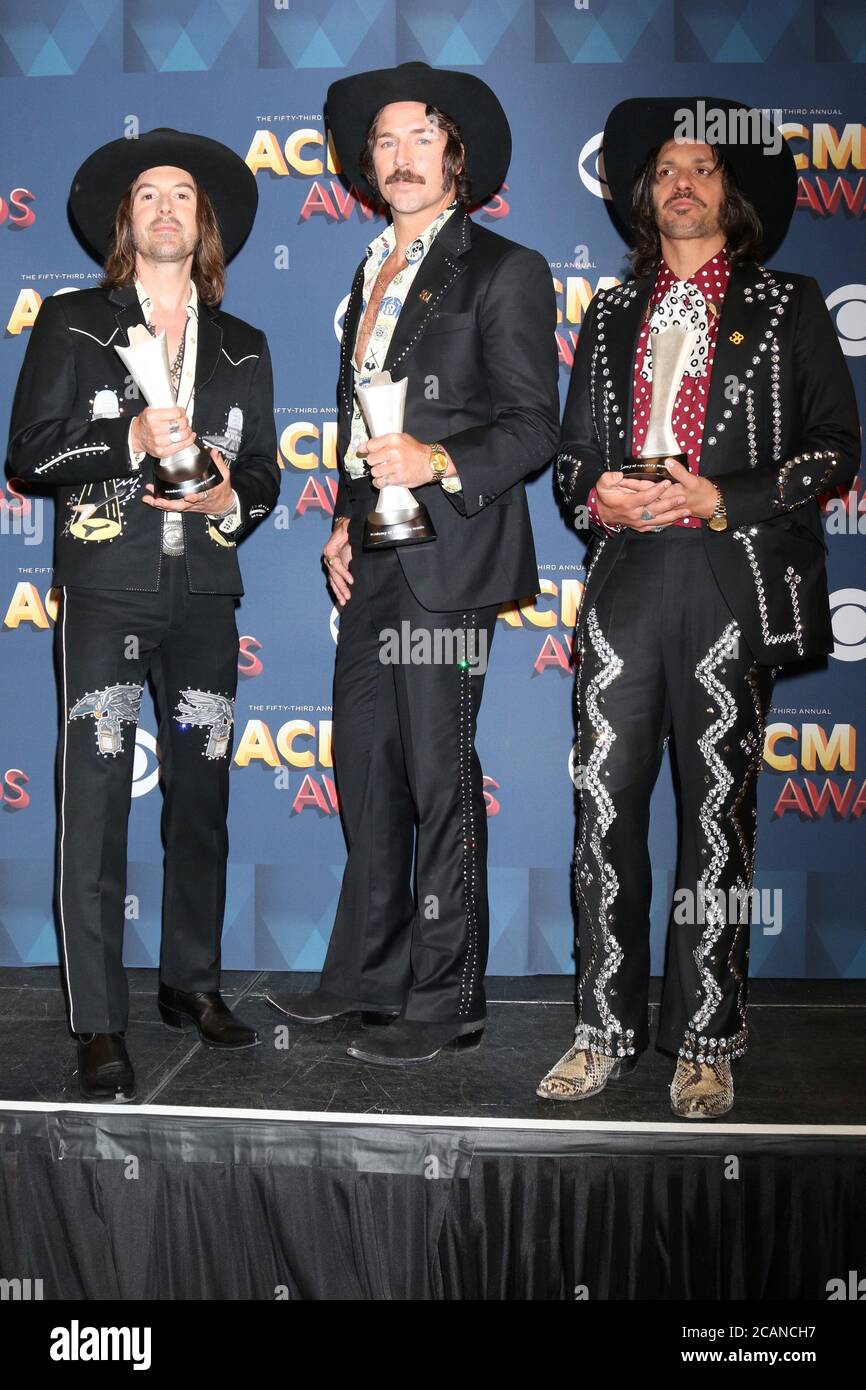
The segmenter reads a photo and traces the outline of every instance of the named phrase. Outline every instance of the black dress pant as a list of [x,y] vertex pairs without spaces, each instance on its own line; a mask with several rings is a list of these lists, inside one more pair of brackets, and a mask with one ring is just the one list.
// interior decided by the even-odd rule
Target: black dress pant
[[352,544],[353,592],[341,615],[334,684],[333,744],[336,776],[348,853],[337,913],[321,978],[321,986],[366,1007],[394,1006],[412,1020],[459,1022],[485,1018],[484,976],[488,951],[487,830],[482,771],[474,746],[476,723],[497,613],[496,607],[445,613],[428,612],[414,599],[395,550],[363,551],[364,514],[375,504],[375,493],[365,488],[355,504],[348,534]]
[[61,711],[57,766],[59,815],[55,898],[72,1030],[77,1033],[125,1031],[128,1015],[128,989],[122,961],[128,827],[137,723],[144,682],[150,675],[156,700],[164,798],[162,824],[165,854],[160,979],[182,992],[218,989],[228,844],[226,824],[238,647],[234,597],[189,593],[184,558],[163,555],[159,592],[112,591],[65,587],[55,635]]
[[574,870],[579,932],[579,996],[576,1044],[613,1056],[638,1053],[647,1046],[651,872],[648,844],[650,798],[668,737],[672,737],[680,804],[680,852],[669,932],[658,1047],[688,1059],[736,1058],[746,1050],[748,931],[755,856],[756,790],[774,670],[756,663],[708,566],[702,533],[672,526],[658,533],[629,533],[622,552],[590,610],[581,616],[581,643],[577,685],[580,805]]

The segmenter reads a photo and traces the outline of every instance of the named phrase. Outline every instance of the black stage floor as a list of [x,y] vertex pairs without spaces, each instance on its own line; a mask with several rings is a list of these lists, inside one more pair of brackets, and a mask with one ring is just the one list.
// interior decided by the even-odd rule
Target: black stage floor
[[732,1114],[710,1124],[677,1120],[668,1107],[674,1060],[650,1050],[633,1074],[588,1103],[557,1104],[536,1098],[536,1082],[569,1045],[573,1027],[572,980],[557,977],[488,980],[489,1022],[482,1048],[408,1070],[363,1066],[346,1057],[346,1045],[361,1025],[358,1018],[317,1027],[290,1026],[266,1005],[268,990],[310,987],[314,977],[237,972],[224,978],[225,996],[261,1031],[262,1046],[224,1056],[165,1029],[156,1017],[156,972],[131,970],[132,1011],[127,1040],[139,1082],[137,1105],[82,1106],[56,969],[0,970],[0,1279],[39,1280],[45,1300],[631,1300],[827,1300],[830,1289],[855,1284],[866,1265],[866,1073],[862,1063],[866,982],[754,982],[750,1015],[753,1050],[735,1066],[736,1104]]
[[[224,995],[244,1019],[259,1029],[263,1045],[237,1054],[220,1055],[199,1044],[191,1031],[181,1036],[166,1029],[156,1016],[156,971],[130,970],[131,1016],[127,1040],[138,1082],[137,1104],[352,1115],[428,1116],[504,1120],[676,1123],[667,1097],[675,1060],[650,1048],[634,1073],[590,1101],[568,1104],[543,1101],[535,1096],[536,1082],[569,1046],[573,1026],[572,981],[566,977],[489,978],[487,985],[489,1014],[484,1043],[476,1052],[440,1055],[433,1064],[405,1070],[365,1066],[346,1056],[346,1045],[361,1027],[358,1017],[314,1027],[288,1024],[265,1003],[268,991],[310,988],[315,975],[230,972],[224,976]],[[749,1012],[752,1048],[734,1067],[736,1105],[723,1124],[818,1126],[866,1124],[866,1068],[863,1064],[866,981],[754,981]],[[73,1045],[56,968],[0,969],[0,1102],[78,1103]],[[651,1004],[651,1035],[658,1008]]]

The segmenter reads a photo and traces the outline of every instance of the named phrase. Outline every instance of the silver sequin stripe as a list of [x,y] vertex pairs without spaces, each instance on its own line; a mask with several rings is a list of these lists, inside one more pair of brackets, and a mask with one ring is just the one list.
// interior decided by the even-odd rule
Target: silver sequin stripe
[[[595,732],[595,746],[582,772],[582,785],[595,801],[589,845],[598,880],[598,889],[592,888],[596,876],[584,857],[578,871],[578,884],[593,930],[593,957],[581,980],[581,1001],[588,973],[594,966],[597,957],[595,929],[596,916],[585,899],[590,889],[598,895],[597,917],[603,961],[592,990],[602,1023],[593,1046],[607,1055],[624,1055],[634,1052],[634,1030],[626,1030],[611,1008],[607,991],[623,960],[623,950],[611,927],[615,915],[612,909],[619,891],[619,880],[612,863],[605,859],[603,841],[617,814],[613,800],[602,780],[608,773],[604,765],[616,737],[613,727],[601,711],[598,697],[622,672],[623,662],[602,633],[597,614],[593,607],[587,617],[587,631],[599,664],[599,669],[586,685],[586,712]],[[578,1023],[578,1033],[586,1037],[593,1025]],[[584,828],[588,818],[583,812]]]
[[794,626],[791,632],[776,634],[770,632],[765,586],[752,542],[751,537],[757,534],[757,528],[750,528],[748,532],[742,529],[735,530],[732,534],[745,548],[755,586],[763,639],[766,645],[770,645],[794,642],[800,655],[804,654],[803,630],[797,588],[802,581],[800,575],[795,572],[792,566],[787,567],[784,578],[789,590],[794,621]]
[[[478,963],[477,876],[476,829],[471,780],[472,746],[472,679],[468,668],[463,668],[460,675],[458,746],[463,845],[463,874],[467,935],[467,941],[461,980],[458,1014],[465,1015],[471,1009],[475,993]],[[476,612],[469,614],[464,612],[461,619],[464,635],[468,626],[476,627]]]
[[736,721],[737,707],[735,698],[719,678],[718,672],[742,636],[738,625],[733,621],[728,623],[722,633],[696,667],[695,676],[714,703],[707,711],[718,715],[698,740],[698,748],[708,769],[704,777],[710,787],[697,816],[708,847],[703,851],[710,861],[699,875],[698,890],[706,904],[706,927],[693,954],[703,987],[696,992],[700,1002],[690,1021],[689,1027],[699,1033],[706,1030],[723,997],[709,959],[725,926],[724,910],[716,898],[720,877],[729,857],[728,841],[723,825],[723,809],[734,780],[719,751],[719,747]]

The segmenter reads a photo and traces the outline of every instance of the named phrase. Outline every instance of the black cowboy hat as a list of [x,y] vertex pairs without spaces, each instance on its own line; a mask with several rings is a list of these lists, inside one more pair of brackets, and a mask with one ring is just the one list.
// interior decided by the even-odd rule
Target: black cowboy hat
[[465,171],[471,182],[472,204],[481,205],[503,184],[511,157],[511,132],[504,110],[492,90],[477,76],[433,67],[417,61],[392,68],[370,71],[340,79],[328,88],[326,114],[346,182],[368,196],[376,197],[360,170],[360,159],[369,123],[381,107],[394,102],[413,101],[435,106],[454,120],[462,133],[465,151]]
[[73,180],[69,198],[70,217],[89,249],[100,261],[104,260],[111,239],[117,207],[135,179],[146,169],[171,165],[186,170],[208,194],[216,212],[227,262],[236,254],[248,236],[256,214],[259,195],[254,174],[239,156],[223,144],[207,137],[166,128],[156,128],[134,139],[119,138],[99,148],[84,161]]
[[[716,109],[724,113],[726,125],[728,113],[752,111],[745,104],[721,98],[701,97],[631,98],[619,103],[611,112],[604,127],[603,148],[604,171],[622,233],[632,241],[632,196],[636,176],[651,152],[675,136],[684,111],[690,111],[695,119],[696,138],[702,141],[698,104],[702,102],[708,143],[729,161],[744,197],[752,204],[762,224],[761,259],[767,259],[783,241],[794,211],[797,192],[797,176],[793,155],[786,139],[781,138],[781,149],[775,154],[757,139],[727,142],[713,138],[712,114]],[[744,125],[746,131],[772,134],[774,127],[756,119]]]

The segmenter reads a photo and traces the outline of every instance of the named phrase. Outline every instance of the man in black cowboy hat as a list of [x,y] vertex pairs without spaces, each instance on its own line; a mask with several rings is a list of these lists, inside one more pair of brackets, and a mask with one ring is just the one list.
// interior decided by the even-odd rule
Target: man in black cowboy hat
[[[673,735],[681,797],[681,846],[657,1046],[679,1058],[670,1093],[675,1114],[696,1119],[724,1114],[733,1104],[731,1062],[745,1053],[749,917],[755,853],[756,788],[775,667],[828,653],[832,644],[819,495],[854,480],[861,452],[854,390],[817,282],[760,265],[783,239],[797,196],[793,156],[767,120],[731,102],[693,99],[638,100],[617,105],[604,129],[604,161],[616,211],[633,244],[634,280],[596,295],[583,326],[569,392],[556,471],[564,504],[580,527],[588,507],[594,534],[577,630],[578,759],[582,789],[575,868],[579,937],[579,1015],[574,1044],[538,1086],[541,1097],[566,1101],[586,1098],[635,1065],[647,1042],[651,869],[647,844],[650,796],[668,736]],[[726,139],[703,144],[707,112]],[[672,434],[660,429],[670,403]],[[635,467],[667,475],[635,478]]]
[[[273,508],[279,488],[268,347],[262,332],[219,310],[226,261],[237,252],[251,229],[257,202],[255,180],[243,161],[225,146],[204,137],[165,129],[106,144],[87,159],[73,181],[69,209],[89,249],[106,262],[104,287],[46,300],[33,327],[12,411],[8,463],[17,476],[55,489],[55,582],[63,591],[55,638],[61,705],[56,903],[71,1030],[78,1036],[79,1084],[84,1099],[130,1099],[135,1078],[124,1043],[129,995],[122,960],[127,838],[137,718],[145,679],[154,682],[164,785],[165,872],[159,1001],[163,1021],[176,1028],[192,1020],[204,1042],[222,1049],[254,1045],[258,1035],[233,1017],[218,992],[228,843],[226,826],[233,703],[237,677],[236,597],[243,592],[235,545]],[[166,335],[174,406],[146,407],[115,348],[147,332]],[[154,464],[194,445],[197,436],[214,446],[212,489],[172,501],[153,493]]]
[[[478,77],[428,68],[420,63],[343,79],[328,90],[328,117],[346,180],[390,209],[391,223],[371,244],[355,276],[345,316],[338,397],[341,468],[333,532],[323,551],[330,585],[342,611],[334,690],[334,752],[349,857],[320,987],[311,994],[271,1000],[293,1019],[314,1023],[352,1012],[400,1015],[397,1022],[351,1044],[348,1055],[370,1062],[405,1066],[430,1060],[446,1045],[473,1045],[485,1025],[484,977],[488,939],[485,800],[474,735],[498,606],[539,591],[524,479],[551,458],[558,438],[555,308],[550,270],[542,257],[472,222],[466,207],[481,204],[502,184],[512,149],[508,122],[495,95]],[[364,523],[383,485],[408,486],[426,507],[436,533],[431,543],[365,550]],[[408,381],[403,431],[370,437],[355,390],[383,370]],[[409,632],[396,661],[387,653],[387,636]]]

